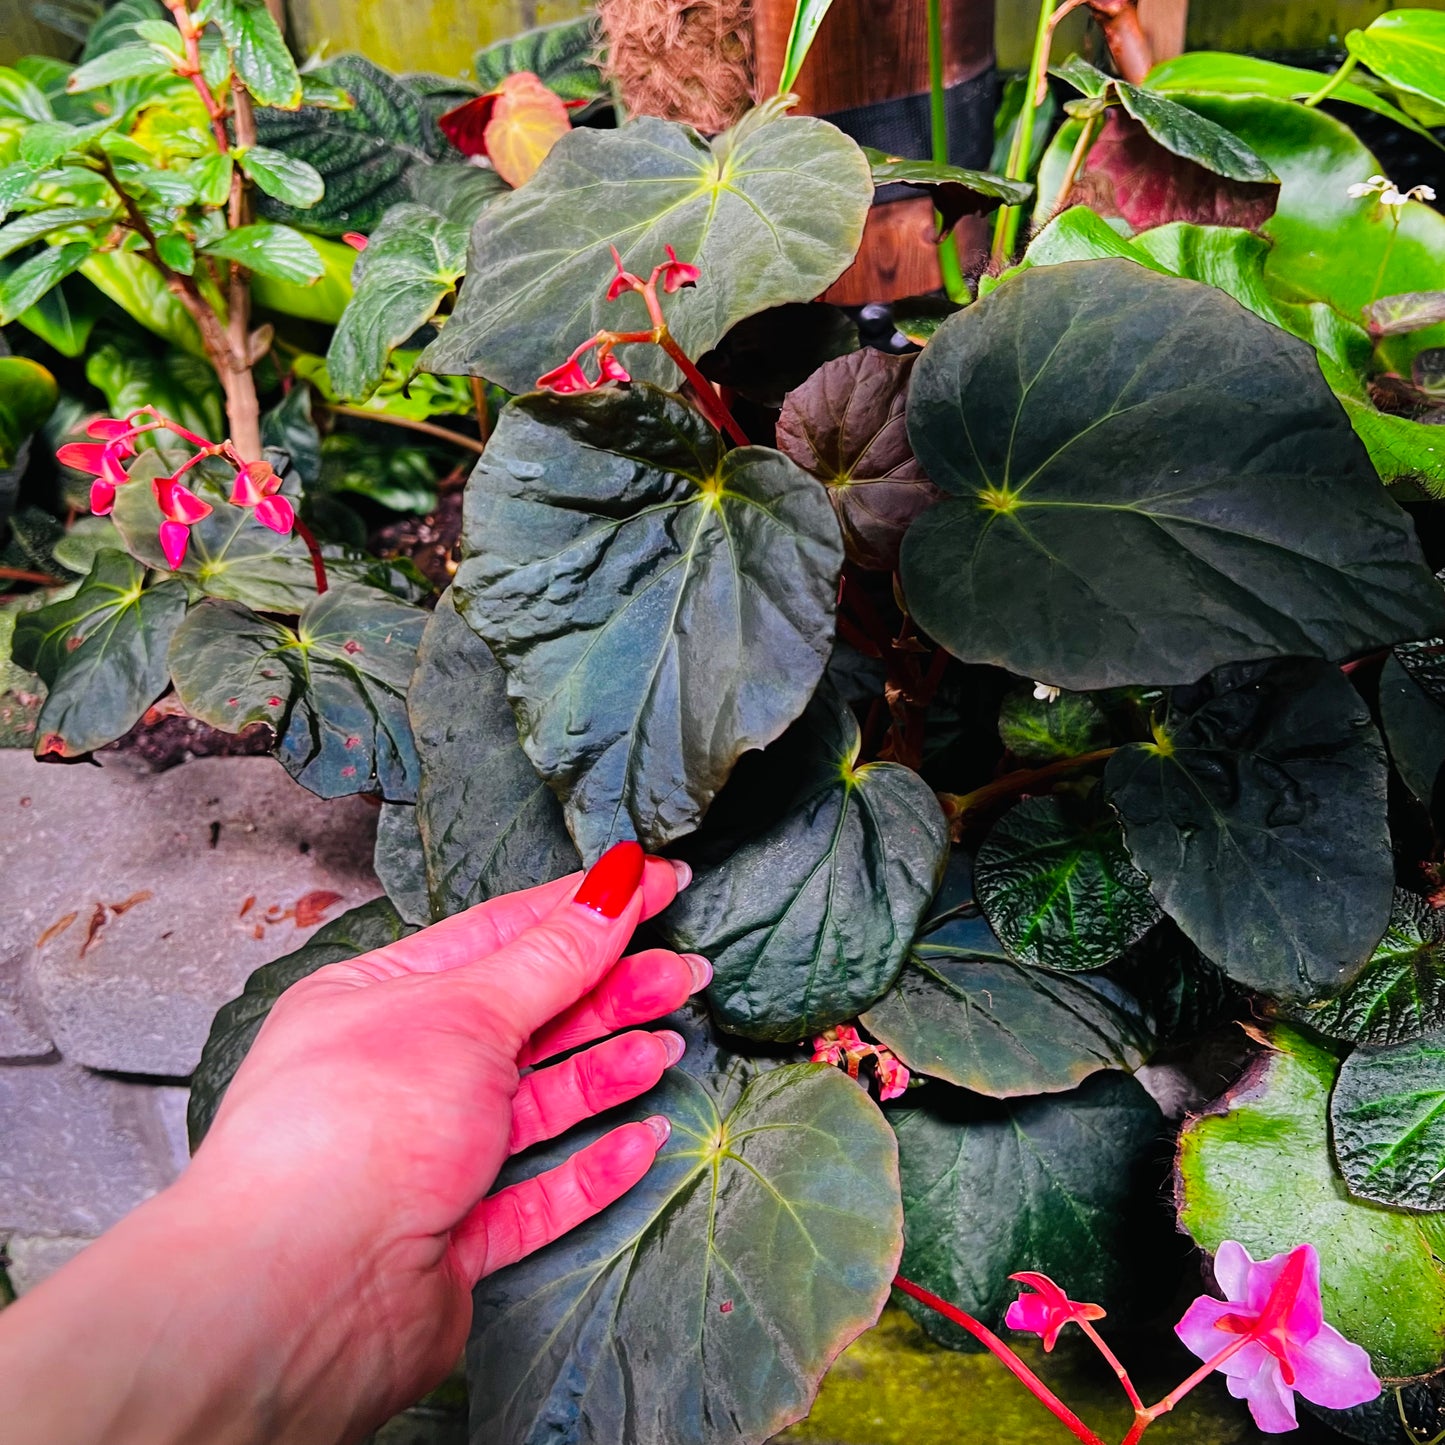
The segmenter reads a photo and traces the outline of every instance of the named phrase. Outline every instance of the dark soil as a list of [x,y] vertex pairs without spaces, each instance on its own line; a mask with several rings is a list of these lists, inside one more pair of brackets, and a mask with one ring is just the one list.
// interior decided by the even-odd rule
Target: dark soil
[[238,735],[222,732],[188,716],[165,715],[147,721],[148,713],[125,735],[100,750],[101,754],[119,754],[133,764],[157,773],[200,757],[269,755],[274,742],[271,730],[263,723],[256,724]]
[[462,521],[462,493],[459,489],[442,492],[437,509],[424,517],[404,516],[377,531],[370,540],[370,548],[376,555],[386,558],[409,558],[440,592],[450,585],[456,564]]

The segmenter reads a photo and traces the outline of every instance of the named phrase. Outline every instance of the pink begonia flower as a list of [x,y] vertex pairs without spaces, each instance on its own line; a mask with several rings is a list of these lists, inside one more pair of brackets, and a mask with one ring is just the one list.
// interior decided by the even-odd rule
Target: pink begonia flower
[[1041,1335],[1046,1353],[1052,1350],[1063,1327],[1071,1322],[1092,1321],[1105,1318],[1106,1310],[1095,1304],[1072,1301],[1048,1276],[1034,1272],[1019,1272],[1008,1277],[1027,1286],[1033,1293],[1024,1292],[1009,1306],[1005,1316],[1005,1324],[1011,1329]]
[[619,252],[614,244],[611,250],[617,272],[606,293],[606,300],[610,302],[615,300],[621,295],[630,290],[642,290],[644,285],[640,278],[625,270]]
[[630,374],[614,354],[609,351],[605,353],[599,353],[600,382],[608,381],[622,383],[631,382]]
[[874,1048],[875,1063],[880,1084],[880,1102],[904,1096],[909,1086],[911,1075],[907,1067],[891,1051],[879,1046]]
[[158,530],[162,550],[172,570],[179,567],[184,559],[188,546],[190,526],[211,514],[213,508],[173,476],[153,478],[152,490],[164,518]]
[[850,1077],[857,1081],[862,1061],[874,1057],[882,1102],[902,1096],[909,1086],[911,1075],[906,1067],[888,1048],[865,1041],[854,1026],[839,1024],[814,1040],[811,1062],[845,1066]]
[[279,490],[281,480],[269,463],[264,461],[254,461],[247,464],[237,472],[229,499],[232,504],[240,506],[255,506],[265,498],[273,495]]
[[187,550],[189,538],[189,527],[180,522],[167,520],[161,523],[158,532],[161,548],[172,570],[178,569],[184,559]]
[[116,487],[111,483],[98,477],[91,485],[89,496],[90,508],[93,515],[101,516],[108,515],[113,509],[116,492]]
[[295,515],[291,502],[283,496],[269,496],[257,503],[254,510],[255,519],[260,524],[282,535],[289,534],[294,527]]
[[588,379],[579,362],[573,358],[539,377],[536,384],[540,390],[548,390],[561,394],[569,394],[594,390],[595,386]]
[[684,286],[695,285],[700,278],[700,270],[696,265],[679,261],[671,244],[664,247],[669,260],[662,268],[662,277],[665,293],[672,294]]
[[1307,1243],[1257,1263],[1239,1243],[1226,1240],[1220,1246],[1214,1261],[1215,1279],[1227,1298],[1222,1302],[1206,1296],[1195,1300],[1175,1329],[1181,1341],[1207,1363],[1239,1336],[1247,1336],[1247,1343],[1219,1365],[1233,1397],[1246,1400],[1257,1426],[1265,1433],[1281,1433],[1297,1427],[1294,1392],[1325,1408],[1344,1409],[1375,1399],[1382,1390],[1366,1352],[1323,1321],[1317,1251]]

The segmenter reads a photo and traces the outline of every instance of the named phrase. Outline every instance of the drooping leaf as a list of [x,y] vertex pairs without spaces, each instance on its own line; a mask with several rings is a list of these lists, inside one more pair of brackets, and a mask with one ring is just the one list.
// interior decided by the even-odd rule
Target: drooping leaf
[[1445,16],[1417,7],[1390,10],[1376,18],[1367,28],[1348,31],[1345,40],[1350,54],[1395,88],[1439,106],[1445,106]]
[[414,801],[419,767],[406,712],[406,692],[427,613],[355,584],[341,583],[307,604],[294,628],[261,617],[238,603],[208,599],[191,609],[172,643],[169,662],[177,693],[190,714],[224,731],[237,732],[260,720],[269,724],[278,736],[278,757],[295,779],[324,798],[378,790],[389,801]]
[[342,962],[392,943],[412,932],[385,897],[352,909],[321,927],[299,948],[252,973],[241,994],[218,1011],[190,1084],[187,1120],[189,1141],[193,1153],[207,1133],[230,1083],[275,1002],[286,989],[329,963]]
[[[440,373],[481,375],[511,391],[524,392],[595,331],[648,326],[642,298],[630,292],[610,305],[606,300],[615,244],[627,269],[645,277],[665,259],[664,244],[702,271],[698,285],[667,298],[666,314],[672,335],[691,357],[709,350],[739,319],[784,302],[811,300],[842,273],[856,252],[872,192],[867,163],[854,143],[823,120],[782,116],[773,103],[754,111],[709,144],[687,125],[642,116],[615,131],[579,128],[561,139],[528,185],[486,209],[472,235],[467,284],[448,324],[423,355],[424,368]],[[673,384],[678,370],[657,347],[629,351],[628,368],[641,379]]]
[[785,399],[777,427],[777,444],[786,456],[825,483],[841,524],[846,555],[860,566],[889,570],[896,566],[899,546],[910,522],[942,496],[928,480],[908,441],[905,410],[912,357],[894,357],[870,347],[827,362]]
[[288,282],[302,284],[320,279],[324,272],[323,262],[315,247],[307,237],[289,227],[270,222],[259,222],[222,233],[202,247],[206,255],[237,262],[254,272]]
[[[1111,1071],[1096,1075],[1069,1093],[1016,1100],[983,1100],[942,1088],[921,1108],[896,1109],[888,1115],[898,1137],[907,1239],[899,1273],[968,1311],[991,1328],[1002,1329],[1005,1309],[1018,1292],[1008,1275],[1027,1270],[1048,1274],[1073,1298],[1103,1304],[1112,1317],[1127,1315],[1150,1272],[1159,1272],[1150,1251],[1164,1232],[1152,1202],[1162,1121],[1158,1108],[1134,1079]],[[955,1326],[903,1297],[902,1303],[935,1339],[957,1348],[979,1348]]]
[[1141,124],[1152,139],[1171,153],[1236,182],[1256,184],[1278,182],[1274,172],[1258,155],[1229,131],[1159,93],[1120,79],[1113,82],[1114,89],[1124,109]]
[[1379,1375],[1399,1377],[1435,1370],[1445,1356],[1445,1231],[1439,1216],[1407,1214],[1351,1198],[1330,1155],[1328,1103],[1338,1066],[1333,1056],[1290,1029],[1277,1027],[1248,1074],[1210,1113],[1187,1124],[1181,1137],[1175,1180],[1180,1222],[1200,1247],[1214,1252],[1225,1238],[1237,1240],[1258,1260],[1311,1241],[1320,1253],[1324,1318],[1347,1338],[1366,1348]]
[[126,733],[167,685],[167,648],[186,610],[185,587],[167,580],[146,588],[144,568],[118,550],[100,551],[86,579],[72,596],[17,618],[12,645],[15,662],[43,678],[49,691],[37,723],[34,745],[38,756],[80,757]]
[[1391,907],[1393,868],[1386,814],[1386,770],[1382,747],[1362,700],[1339,669],[1316,661],[1288,660],[1281,663],[1223,668],[1177,700],[1155,743],[1126,745],[1107,763],[1104,787],[1123,820],[1129,853],[1148,877],[1156,900],[1204,954],[1237,981],[1284,999],[1307,999],[1338,989],[1361,968],[1384,931]]
[[1331,1137],[1337,1162],[1352,1196],[1397,1208],[1438,1212],[1445,1209],[1445,1033],[1437,1032],[1400,1043],[1381,1046],[1364,1045],[1354,1050],[1342,1065],[1330,1101]]
[[741,754],[772,741],[801,713],[828,659],[841,545],[824,489],[776,451],[751,447],[727,451],[699,413],[647,384],[574,396],[531,394],[508,405],[467,487],[463,528],[464,559],[455,579],[457,607],[502,663],[526,754],[566,805],[569,827],[585,860],[595,858],[612,840],[635,834],[652,848],[691,831]]
[[457,614],[450,589],[441,598],[422,636],[407,703],[420,766],[416,813],[432,919],[445,917],[492,897],[573,871],[580,864],[557,800],[532,767],[518,742],[515,720],[505,694],[505,675],[485,644]]
[[390,901],[404,921],[414,926],[423,927],[435,921],[430,904],[423,853],[414,804],[387,801],[379,810],[376,841],[373,853],[373,867]]
[[[1417,666],[1415,676],[1405,670],[1396,654],[1385,660],[1379,680],[1380,719],[1392,763],[1407,787],[1427,808],[1431,807],[1445,756],[1445,695],[1438,697],[1421,686],[1417,678],[1424,669]],[[1420,654],[1439,645],[1434,642],[1403,645],[1398,652]],[[1445,682],[1445,668],[1437,664],[1432,670]]]
[[200,13],[218,26],[230,51],[236,73],[259,105],[289,110],[299,107],[302,97],[301,79],[279,27],[270,12],[265,0],[207,0]]
[[358,258],[353,275],[355,293],[333,335],[326,359],[337,394],[349,401],[366,400],[381,381],[389,354],[435,315],[440,303],[456,286],[466,267],[467,229],[420,205],[405,202],[390,208]]
[[96,249],[93,241],[75,241],[49,247],[26,260],[0,281],[0,325],[8,325],[33,307],[57,284],[80,267]]
[[314,206],[324,197],[325,185],[319,173],[308,163],[280,151],[257,145],[242,151],[238,158],[243,171],[266,194],[293,208],[306,209]]
[[1112,961],[1143,936],[1161,917],[1146,880],[1130,860],[1115,814],[1093,801],[1055,794],[1029,798],[1015,805],[994,827],[980,848],[975,863],[976,895],[994,931],[1017,962],[1068,972],[1098,968]]
[[912,186],[932,196],[940,221],[940,233],[947,236],[964,216],[986,214],[1001,205],[1014,206],[1025,204],[1035,193],[1031,183],[988,172],[927,160],[909,159],[892,155],[865,145],[862,150],[870,165],[874,186],[881,187],[897,184]]
[[1052,697],[1039,697],[1033,689],[1024,686],[1009,693],[1001,705],[998,721],[999,736],[1005,747],[1021,764],[1031,767],[1071,758],[1103,748],[1111,738],[1108,720],[1098,702],[1088,694],[1064,692]]
[[109,217],[113,209],[103,206],[52,206],[20,216],[0,228],[0,260],[36,239],[59,231]]
[[594,15],[588,14],[578,18],[536,28],[495,43],[476,53],[472,72],[481,91],[493,90],[509,75],[524,71],[533,73],[564,100],[590,100],[605,92],[606,86],[594,60],[602,42]]
[[1364,1045],[1387,1046],[1411,1041],[1445,1028],[1445,913],[1417,894],[1396,889],[1389,925],[1362,972],[1336,997],[1293,1011],[1294,1017],[1327,1036]]
[[176,63],[174,58],[159,47],[148,43],[135,43],[121,46],[77,67],[69,76],[65,88],[68,93],[74,95],[109,86],[117,82],[143,77],[168,74]]
[[1366,305],[1362,310],[1372,336],[1389,336],[1421,330],[1445,321],[1445,291],[1423,291],[1383,297]]
[[44,366],[28,358],[0,355],[0,472],[15,465],[20,448],[27,438],[42,425],[56,405],[58,387],[54,377]]
[[714,1445],[758,1445],[807,1411],[822,1375],[842,1348],[877,1319],[898,1261],[901,1219],[895,1146],[884,1120],[863,1091],[837,1070],[802,1063],[759,1073],[752,1062],[695,1039],[685,1058],[647,1098],[520,1157],[501,1177],[505,1184],[553,1167],[590,1139],[625,1119],[661,1112],[672,1120],[672,1136],[641,1183],[599,1216],[515,1266],[490,1276],[476,1291],[469,1357],[472,1441],[540,1442],[566,1420],[566,1433],[576,1441],[671,1445],[686,1439]]
[[1186,683],[1226,661],[1290,654],[1335,658],[1437,630],[1443,597],[1425,567],[1408,518],[1384,495],[1367,457],[1322,380],[1311,348],[1266,324],[1214,289],[1164,276],[1118,259],[1030,268],[945,323],[914,366],[908,432],[932,481],[954,495],[914,523],[902,549],[902,576],[909,607],[920,626],[963,660],[995,662],[1017,673],[1081,691],[1128,683]]
[[948,843],[943,815],[928,786],[912,771],[896,763],[857,764],[862,740],[853,714],[830,690],[821,690],[782,747],[798,750],[796,791],[779,822],[745,841],[715,867],[698,867],[693,882],[659,922],[676,948],[706,955],[716,968],[708,998],[721,1027],[746,1036],[778,1040],[800,1040],[854,1015],[881,996],[896,977],[944,868]]

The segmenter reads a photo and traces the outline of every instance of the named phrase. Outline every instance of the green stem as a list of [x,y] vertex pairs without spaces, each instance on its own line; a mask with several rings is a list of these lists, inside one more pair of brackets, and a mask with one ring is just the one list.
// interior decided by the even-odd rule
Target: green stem
[[[930,89],[931,150],[933,162],[946,165],[949,161],[948,129],[945,88],[941,0],[927,0],[927,19]],[[942,235],[938,243],[938,262],[945,291],[951,301],[967,302],[970,298],[961,267],[953,234]],[[942,214],[935,212],[936,223],[942,226]]]
[[1320,88],[1304,100],[1303,104],[1308,107],[1317,106],[1332,95],[1349,76],[1358,63],[1357,58],[1351,54]]
[[[1031,156],[1037,106],[1037,94],[1047,68],[1052,36],[1053,0],[1041,0],[1032,55],[1022,104],[1006,173],[1010,179],[1025,180]],[[995,264],[1002,265],[1011,259],[1016,245],[1023,208],[1010,206],[1000,210],[995,230],[992,258]]]
[[1372,303],[1378,298],[1385,274],[1395,246],[1402,217],[1402,210],[1398,207],[1391,207],[1393,214],[1393,224],[1391,233],[1383,252],[1372,286],[1368,304]]
[[1079,135],[1057,192],[1050,208],[1050,214],[1056,214],[1063,206],[1074,186],[1099,126],[1100,116],[1092,115],[1083,121]]

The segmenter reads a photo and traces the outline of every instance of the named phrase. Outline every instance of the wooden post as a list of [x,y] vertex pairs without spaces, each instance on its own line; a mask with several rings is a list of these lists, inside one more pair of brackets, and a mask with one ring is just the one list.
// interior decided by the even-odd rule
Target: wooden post
[[[874,0],[834,0],[795,86],[800,112],[828,116],[855,134],[861,108],[913,95],[926,97],[929,85],[926,0],[895,0],[886,6]],[[874,206],[856,264],[826,294],[825,299],[845,304],[885,301],[933,290],[941,284],[933,235],[932,205],[927,197],[912,196]],[[987,117],[987,134],[950,134],[951,158],[960,164],[986,165],[991,146],[994,0],[943,0],[945,84],[951,88],[973,84],[990,92],[976,114]],[[793,0],[754,0],[754,40],[758,94],[771,94],[776,88],[794,8]],[[980,218],[966,218],[957,230],[962,256],[986,251],[986,225]],[[929,156],[925,141],[916,158]],[[876,117],[861,117],[865,126]]]

